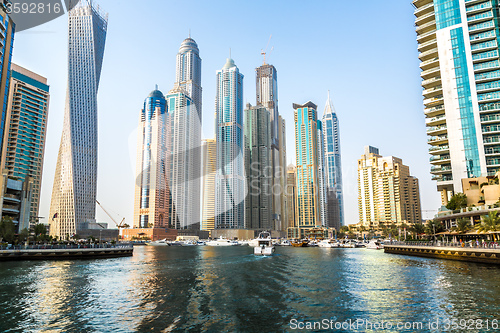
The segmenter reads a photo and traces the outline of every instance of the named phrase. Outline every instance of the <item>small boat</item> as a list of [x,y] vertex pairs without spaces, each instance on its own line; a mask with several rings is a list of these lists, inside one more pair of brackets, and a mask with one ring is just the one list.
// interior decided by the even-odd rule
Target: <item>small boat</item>
[[316,247],[320,246],[317,244],[320,243],[316,240],[311,240],[313,241],[308,241],[310,242],[306,245],[309,247]]
[[319,247],[328,248],[337,248],[341,245],[338,242],[332,239],[326,239],[319,242],[318,241],[318,245]]
[[372,239],[366,246],[367,249],[374,249],[378,250],[383,248],[383,246],[379,241],[375,240]]
[[146,245],[151,246],[168,246],[170,245],[166,238],[161,240],[153,241],[145,243]]
[[240,244],[236,241],[226,239],[221,236],[220,238],[206,242],[206,245],[209,246],[237,246]]
[[275,247],[273,246],[271,236],[269,232],[265,231],[264,231],[259,234],[259,235],[257,239],[258,243],[258,246],[254,247],[254,254],[256,255],[260,255],[269,256],[273,254],[275,250]]
[[181,246],[195,246],[197,245],[197,241],[191,240],[187,240],[185,241],[181,241]]
[[284,240],[282,241],[276,245],[283,246],[290,246],[292,245],[290,241],[288,240]]
[[305,240],[293,240],[291,243],[292,246],[295,247],[306,247],[308,246],[308,242]]

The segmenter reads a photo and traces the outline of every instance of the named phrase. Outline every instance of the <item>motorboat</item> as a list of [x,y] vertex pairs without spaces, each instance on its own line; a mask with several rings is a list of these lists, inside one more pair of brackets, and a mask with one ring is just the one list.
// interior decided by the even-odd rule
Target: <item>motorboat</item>
[[366,246],[367,249],[374,249],[378,250],[383,248],[383,246],[379,241],[372,239]]
[[279,243],[277,244],[280,246],[290,246],[292,245],[290,241],[288,240],[284,240]]
[[318,243],[318,247],[329,248],[337,248],[341,245],[338,242],[332,239],[326,239],[319,242]]
[[236,246],[240,245],[237,241],[231,240],[226,239],[221,236],[220,238],[206,242],[206,245],[209,246]]
[[181,241],[181,246],[194,246],[198,245],[197,242],[198,241],[190,240],[184,240],[186,241]]
[[317,244],[320,243],[316,240],[311,240],[313,241],[308,241],[310,242],[306,245],[309,247],[316,247],[320,246]]
[[168,246],[170,245],[166,238],[161,240],[158,240],[145,243],[146,245],[151,246]]
[[254,254],[256,255],[260,255],[269,256],[273,254],[275,250],[275,247],[273,246],[271,236],[269,232],[265,231],[264,231],[259,234],[259,235],[257,239],[258,244],[254,249]]
[[247,246],[249,245],[249,241],[245,240],[242,240],[238,241],[238,244],[242,246]]

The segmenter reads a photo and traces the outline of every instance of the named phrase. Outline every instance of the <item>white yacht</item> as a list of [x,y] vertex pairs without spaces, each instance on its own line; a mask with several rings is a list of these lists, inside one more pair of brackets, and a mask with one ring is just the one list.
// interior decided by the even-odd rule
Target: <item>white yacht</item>
[[264,231],[259,234],[259,235],[257,239],[258,244],[254,249],[254,254],[256,255],[260,255],[269,256],[273,254],[275,250],[275,247],[273,246],[271,236],[269,232],[265,231]]
[[226,239],[221,236],[220,238],[206,242],[206,245],[209,246],[237,246],[240,244],[236,241]]
[[155,241],[147,242],[146,245],[153,246],[168,246],[170,245],[166,238],[165,239]]
[[336,248],[340,247],[340,243],[333,239],[326,239],[319,242],[318,243],[318,247],[329,248]]
[[366,246],[367,249],[374,249],[378,250],[383,248],[383,246],[378,240],[372,239]]

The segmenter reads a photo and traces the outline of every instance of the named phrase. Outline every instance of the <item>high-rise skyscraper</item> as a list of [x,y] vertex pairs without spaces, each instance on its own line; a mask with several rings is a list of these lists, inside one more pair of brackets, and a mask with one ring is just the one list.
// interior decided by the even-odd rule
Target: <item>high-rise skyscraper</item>
[[217,168],[216,181],[216,228],[222,229],[227,228],[244,228],[244,203],[246,191],[244,170],[243,105],[243,76],[232,59],[228,59],[222,70],[217,71],[216,102],[215,100],[216,112]]
[[149,94],[144,103],[144,107],[141,111],[139,121],[137,143],[136,170],[136,177],[133,228],[160,228],[169,226],[170,208],[170,193],[168,185],[169,163],[168,148],[170,144],[169,118],[166,107],[166,100],[161,91],[156,89]]
[[171,210],[171,226],[177,229],[200,229],[200,201],[201,149],[200,128],[199,119],[194,104],[189,96],[184,93],[182,89],[174,88],[166,97],[168,109],[168,113],[170,121],[168,125],[171,129],[171,144],[169,148],[170,155],[169,162],[170,173],[169,174],[169,187],[172,199]]
[[216,163],[216,139],[204,139],[202,142],[202,217],[200,229],[203,230],[210,231],[215,228],[215,185]]
[[20,221],[20,230],[24,229],[37,222],[45,145],[49,97],[49,87],[47,83],[47,79],[13,63],[12,69],[8,108],[6,120],[3,151],[7,153],[2,155],[0,170],[8,170],[8,175],[22,181],[29,179],[33,182],[30,212],[26,220]]
[[498,133],[500,126],[500,67],[498,37],[500,27],[498,1],[438,0],[414,0],[416,21],[415,20],[422,81],[424,110],[426,121],[430,158],[432,179],[437,181],[437,187],[441,194],[443,204],[447,204],[448,200],[452,194],[462,191],[461,179],[495,174],[500,167],[500,137]]
[[287,205],[287,219],[288,217],[286,228],[294,228],[298,227],[297,215],[298,215],[297,209],[296,190],[296,167],[293,165],[289,165],[287,168],[287,181],[286,185]]
[[279,173],[280,184],[279,191],[281,203],[281,225],[277,226],[277,229],[281,230],[286,231],[287,227],[288,215],[287,205],[288,207],[288,197],[286,193],[287,183],[287,170],[285,167],[287,162],[286,141],[286,123],[284,118],[279,114],[279,137],[278,135],[279,143],[278,147],[279,153],[279,162],[280,168],[278,169]]
[[201,80],[201,60],[196,42],[192,38],[187,38],[182,42],[176,58],[176,81],[173,88],[166,97],[171,130],[170,165],[169,187],[172,199],[171,210],[171,225],[177,229],[200,229],[201,144],[202,95]]
[[295,124],[296,163],[297,185],[297,194],[298,228],[309,228],[321,226],[320,204],[318,170],[319,165],[318,158],[318,147],[317,106],[310,101],[302,105],[293,103]]
[[318,119],[317,124],[318,160],[318,186],[319,194],[318,192],[320,207],[319,206],[320,214],[321,226],[327,226],[327,220],[326,193],[325,175],[324,158],[324,145],[323,126],[321,120]]
[[201,75],[201,60],[197,43],[192,38],[188,37],[182,42],[176,58],[176,81],[173,89],[180,87],[191,99],[196,108],[199,119],[199,124],[202,124],[202,98]]
[[[329,92],[322,120],[323,125],[324,145],[325,179],[327,191],[327,203],[329,214],[327,214],[328,218],[328,226],[335,227],[344,225],[343,202],[342,173],[341,165],[340,142],[339,125],[337,116],[330,97]],[[333,190],[335,195],[330,192]]]
[[418,184],[418,179],[410,175],[409,167],[403,164],[401,159],[396,157],[390,156],[384,157],[380,156],[377,148],[367,146],[364,153],[358,161],[358,197],[359,217],[360,223],[368,229],[374,228],[378,229],[383,225],[407,223],[421,223],[421,215],[420,200]]
[[100,11],[99,7],[93,2],[82,1],[68,13],[68,51],[68,82],[63,129],[53,186],[49,220],[51,235],[63,238],[69,237],[80,229],[86,228],[87,223],[95,220],[98,145],[97,136],[97,95],[99,84],[107,29],[108,15]]
[[252,106],[247,103],[247,107],[244,111],[244,136],[245,158],[245,172],[247,180],[247,195],[245,201],[245,227],[251,229],[257,229],[272,230],[272,203],[273,195],[272,190],[271,131],[270,112],[265,106]]
[[[270,114],[272,155],[271,159],[272,163],[272,172],[273,176],[272,180],[273,196],[272,212],[273,216],[273,229],[283,229],[284,219],[284,215],[286,211],[285,201],[284,186],[286,179],[285,173],[286,157],[286,150],[280,152],[280,147],[284,147],[284,142],[280,143],[280,138],[284,138],[282,132],[285,125],[283,119],[279,117],[278,106],[277,69],[272,65],[265,63],[256,69],[256,102],[257,106],[264,106],[269,110]],[[285,158],[285,164],[282,163]]]
[[5,151],[1,150],[4,146],[3,142],[4,136],[8,99],[11,70],[11,62],[14,39],[15,28],[15,24],[14,22],[7,13],[6,1],[2,1],[0,5],[0,73],[0,110],[1,114],[0,121],[0,156],[4,156]]

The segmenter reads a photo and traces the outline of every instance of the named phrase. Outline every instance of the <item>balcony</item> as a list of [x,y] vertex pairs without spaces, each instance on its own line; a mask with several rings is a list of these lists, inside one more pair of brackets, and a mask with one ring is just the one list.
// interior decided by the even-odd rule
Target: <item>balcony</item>
[[421,61],[423,61],[437,57],[438,57],[438,49],[436,46],[435,48],[428,50],[419,54],[419,56],[418,56]]
[[430,68],[432,69],[425,70],[421,72],[421,77],[424,79],[426,79],[437,76],[437,74],[440,74],[440,68],[438,67],[434,67],[436,68]]
[[482,133],[490,133],[492,134],[496,133],[500,133],[500,125],[485,125],[487,126],[482,126]]
[[467,17],[467,22],[470,24],[482,22],[491,19],[493,16],[493,14],[491,10],[488,10],[490,11],[480,13],[470,16]]
[[431,173],[436,174],[440,174],[446,172],[448,172],[452,170],[451,165],[440,165],[436,166],[432,166],[431,169]]
[[428,138],[428,144],[435,145],[443,144],[444,143],[448,142],[448,136],[446,135],[443,135],[439,136],[432,136]]
[[432,68],[439,67],[439,57],[435,57],[428,60],[422,61],[419,66],[422,70],[427,70]]
[[431,117],[436,116],[445,112],[445,109],[443,104],[433,107],[424,109],[424,113],[427,117]]
[[427,89],[433,86],[440,85],[441,85],[441,78],[440,76],[436,76],[436,77],[428,79],[422,81],[422,86]]
[[482,63],[474,64],[473,67],[475,72],[477,73],[491,70],[500,68],[500,61],[498,60],[492,60],[494,61],[490,61]]
[[440,182],[450,181],[454,179],[453,178],[451,174],[446,174],[448,175],[437,175],[432,177],[432,181],[433,180]]
[[442,146],[433,146],[429,148],[429,153],[434,155],[435,154],[442,154],[448,152],[449,152],[449,147],[448,145],[444,145]]
[[432,1],[431,2],[416,9],[415,8],[414,14],[417,18],[417,19],[424,16],[425,15],[432,11],[433,13],[434,9],[434,5]]
[[422,53],[434,48],[437,48],[437,40],[435,39],[418,45],[418,50],[421,54]]
[[426,131],[428,135],[433,135],[442,134],[447,132],[447,128],[446,123],[445,125],[428,127]]
[[486,1],[488,2],[482,2],[472,6],[466,8],[466,11],[468,15],[470,15],[479,13],[489,10],[487,11],[491,10],[492,6],[491,1]]
[[480,118],[480,120],[482,124],[494,122],[500,122],[500,115],[496,114],[492,115],[482,115]]
[[440,85],[438,86],[423,90],[422,94],[426,99],[438,95],[442,95],[442,86]]
[[430,106],[434,106],[435,105],[443,102],[443,95],[438,95],[433,97],[425,99],[424,99],[423,103],[426,107]]
[[435,34],[436,32],[436,30],[432,30],[432,31],[417,36],[417,42],[419,43],[423,43],[431,40],[436,38]]
[[427,126],[431,125],[433,126],[441,124],[446,122],[446,116],[444,115],[440,115],[435,117],[429,118],[428,117],[425,121]]
[[418,25],[416,29],[417,34],[423,34],[432,31],[436,29],[436,22],[434,18],[434,13],[431,13],[421,19],[418,20]]

